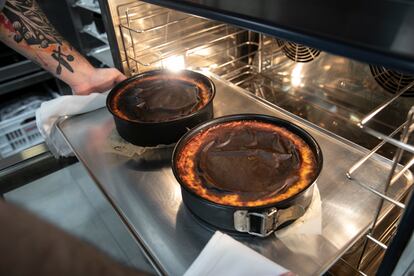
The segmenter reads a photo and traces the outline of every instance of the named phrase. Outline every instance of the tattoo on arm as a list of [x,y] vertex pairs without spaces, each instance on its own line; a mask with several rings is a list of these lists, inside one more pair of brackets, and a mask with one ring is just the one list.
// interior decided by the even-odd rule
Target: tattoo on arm
[[28,45],[34,46],[38,46],[45,49],[50,49],[52,58],[57,61],[56,74],[60,75],[62,71],[62,66],[69,71],[73,73],[74,71],[70,64],[75,59],[73,55],[63,53],[62,48],[64,39],[60,36],[48,20],[36,2],[32,0],[7,0],[3,12],[12,25],[15,32],[13,39],[18,43],[20,43],[24,40]]

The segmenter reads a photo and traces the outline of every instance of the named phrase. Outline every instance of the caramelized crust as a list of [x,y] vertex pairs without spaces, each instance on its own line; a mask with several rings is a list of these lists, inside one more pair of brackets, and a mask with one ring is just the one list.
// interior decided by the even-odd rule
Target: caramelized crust
[[[191,138],[181,149],[177,155],[176,166],[179,179],[189,189],[201,197],[212,202],[224,205],[242,207],[242,206],[255,207],[278,203],[295,195],[307,188],[314,179],[317,170],[316,159],[313,152],[307,143],[297,135],[286,129],[273,124],[251,120],[251,121],[242,120],[222,123],[201,131]],[[225,129],[229,129],[237,135],[244,131],[263,133],[262,137],[267,135],[271,137],[278,136],[277,141],[284,140],[293,149],[292,154],[274,152],[266,153],[266,162],[274,155],[283,155],[280,160],[284,160],[295,154],[295,161],[291,165],[281,169],[278,161],[272,166],[280,168],[276,172],[272,170],[267,174],[275,178],[274,182],[289,182],[289,185],[285,185],[279,190],[270,185],[271,190],[258,191],[257,187],[261,188],[260,181],[273,182],[259,175],[254,175],[256,171],[250,172],[252,183],[256,181],[256,187],[248,187],[250,182],[239,176],[233,177],[238,181],[246,183],[238,187],[238,183],[232,183],[223,186],[221,182],[211,186],[212,176],[206,177],[200,173],[200,165],[203,155],[211,144],[221,140],[220,136]],[[221,153],[214,153],[216,164],[215,169],[222,174],[221,180],[231,181],[232,165],[237,166],[237,159],[240,154],[233,151],[231,159],[220,169]],[[233,172],[244,172],[239,168],[234,168]],[[287,178],[277,176],[279,172],[285,174]],[[252,156],[244,156],[245,160],[253,158]],[[256,148],[248,153],[259,152]],[[260,160],[255,166],[261,166]],[[245,166],[249,161],[242,161]],[[240,147],[244,149],[248,146],[242,145]],[[228,146],[225,141],[222,145]],[[224,169],[228,174],[224,175]],[[263,143],[272,144],[267,141]],[[236,160],[233,165],[232,160]]]
[[125,96],[130,90],[140,86],[143,82],[147,83],[151,81],[157,81],[161,80],[170,81],[179,81],[194,85],[200,91],[198,95],[199,101],[195,107],[187,114],[181,115],[184,116],[193,113],[198,110],[204,107],[210,100],[212,96],[212,92],[208,86],[205,83],[198,81],[186,76],[172,73],[171,74],[165,73],[160,75],[148,76],[138,78],[132,81],[117,91],[112,100],[110,104],[111,109],[114,114],[120,118],[125,120],[132,121],[136,121],[136,119],[130,117],[126,111],[128,107],[121,105],[122,101],[121,98]]

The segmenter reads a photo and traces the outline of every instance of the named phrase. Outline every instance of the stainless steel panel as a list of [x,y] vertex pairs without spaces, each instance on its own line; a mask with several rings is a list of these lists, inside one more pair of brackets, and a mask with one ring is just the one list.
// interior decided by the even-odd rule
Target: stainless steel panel
[[53,78],[53,74],[52,76],[49,72],[43,71],[36,72],[32,74],[16,79],[11,80],[0,84],[0,95],[4,95],[8,93],[28,86],[31,85]]
[[[169,165],[161,162],[155,166],[150,166],[138,156],[128,157],[116,153],[116,149],[111,149],[111,138],[115,133],[113,120],[107,109],[103,108],[94,112],[70,118],[60,123],[60,129],[83,164],[129,227],[153,264],[160,273],[172,275],[182,275],[195,259],[214,232],[194,218],[182,203],[179,184],[175,180]],[[372,193],[362,188],[346,178],[345,173],[357,160],[367,153],[365,149],[334,135],[248,93],[244,90],[212,76],[217,88],[217,93],[214,105],[216,117],[228,114],[243,113],[255,113],[268,114],[286,119],[299,125],[311,133],[320,144],[324,155],[324,167],[318,182],[322,200],[322,233],[318,235],[303,235],[279,239],[275,237],[264,239],[253,237],[245,238],[235,237],[240,241],[274,261],[301,275],[316,275],[324,272],[367,230],[373,217],[379,199]],[[358,180],[377,189],[382,190],[390,167],[390,161],[375,154],[355,175]],[[411,175],[406,173],[405,178],[392,186],[389,195],[397,199],[412,181]]]
[[3,82],[9,80],[28,74],[38,71],[43,70],[38,65],[29,60],[24,60],[19,62],[18,62],[0,68],[0,82]]
[[21,151],[13,155],[3,159],[0,159],[0,172],[8,168],[24,161],[35,157],[39,155],[44,154],[49,151],[45,143],[41,143],[37,145],[36,145]]

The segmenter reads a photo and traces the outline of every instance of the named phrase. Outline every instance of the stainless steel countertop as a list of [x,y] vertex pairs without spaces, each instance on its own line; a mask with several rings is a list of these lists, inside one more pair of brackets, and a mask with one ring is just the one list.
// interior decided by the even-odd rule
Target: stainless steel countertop
[[[76,154],[132,232],[142,249],[159,273],[171,275],[182,275],[195,259],[215,231],[208,228],[193,217],[182,203],[179,184],[175,180],[168,162],[156,161],[163,153],[154,152],[143,157],[134,156],[130,157],[108,150],[115,131],[112,117],[105,107],[93,112],[63,120],[59,127]],[[345,172],[353,163],[363,156],[366,150],[304,121],[297,117],[268,103],[229,83],[212,76],[217,88],[217,93],[214,103],[215,116],[239,113],[257,113],[273,115],[294,122],[311,133],[321,146],[324,156],[324,166],[318,182],[322,200],[322,233],[318,235],[310,234],[280,239],[273,236],[268,239],[235,237],[240,241],[272,260],[300,275],[316,275],[324,272],[358,239],[363,235],[372,220],[378,201],[376,196],[346,178]],[[390,164],[388,160],[379,156],[374,156],[354,175],[359,181],[381,190],[384,184]],[[398,197],[412,180],[409,174],[405,178],[391,187],[390,195]]]

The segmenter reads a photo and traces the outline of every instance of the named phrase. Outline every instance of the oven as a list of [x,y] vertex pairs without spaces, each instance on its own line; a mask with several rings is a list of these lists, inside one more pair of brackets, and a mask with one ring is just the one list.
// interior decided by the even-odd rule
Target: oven
[[[331,263],[327,273],[331,275],[373,275],[395,265],[395,258],[383,256],[395,249],[395,241],[400,236],[397,230],[405,209],[408,210],[412,179],[410,168],[414,163],[411,135],[414,111],[414,60],[412,35],[408,35],[413,17],[409,12],[403,13],[401,9],[413,10],[413,6],[402,1],[391,6],[383,1],[370,10],[362,4],[352,12],[351,7],[333,6],[326,1],[321,1],[311,6],[300,1],[285,2],[279,14],[277,4],[270,1],[260,1],[254,4],[247,1],[161,1],[101,0],[100,5],[115,65],[129,77],[152,69],[165,68],[173,70],[188,69],[211,73],[226,83],[230,83],[253,95],[326,132],[335,139],[348,141],[350,145],[367,149],[363,157],[352,161],[350,166],[338,176],[349,185],[356,185],[378,197],[375,214],[367,219],[368,226],[358,240],[350,245],[345,254],[339,254]],[[361,179],[375,173],[364,167],[370,160],[387,158],[392,165],[387,168],[387,178],[375,188],[365,184]],[[332,26],[321,26],[316,14],[308,15],[316,10],[328,14],[325,23],[332,21]],[[391,39],[386,32],[382,40],[378,40],[378,32],[387,28],[395,34]],[[404,14],[406,17],[390,22],[391,12]],[[349,209],[358,213],[357,203],[349,202]],[[270,12],[263,19],[256,15],[266,9]],[[376,16],[383,16],[385,24],[376,21]],[[349,29],[335,31],[336,25]],[[365,22],[364,16],[371,18],[375,22]],[[393,45],[386,44],[387,40],[395,40]],[[395,185],[402,180],[406,185]],[[354,20],[350,20],[346,15],[352,15]],[[338,159],[338,169],[343,160]],[[347,159],[346,154],[337,158]],[[274,15],[275,22],[268,20]],[[366,24],[358,26],[363,20]],[[358,13],[365,10],[368,14]],[[349,224],[341,226],[351,228]],[[392,11],[384,12],[388,8]]]

